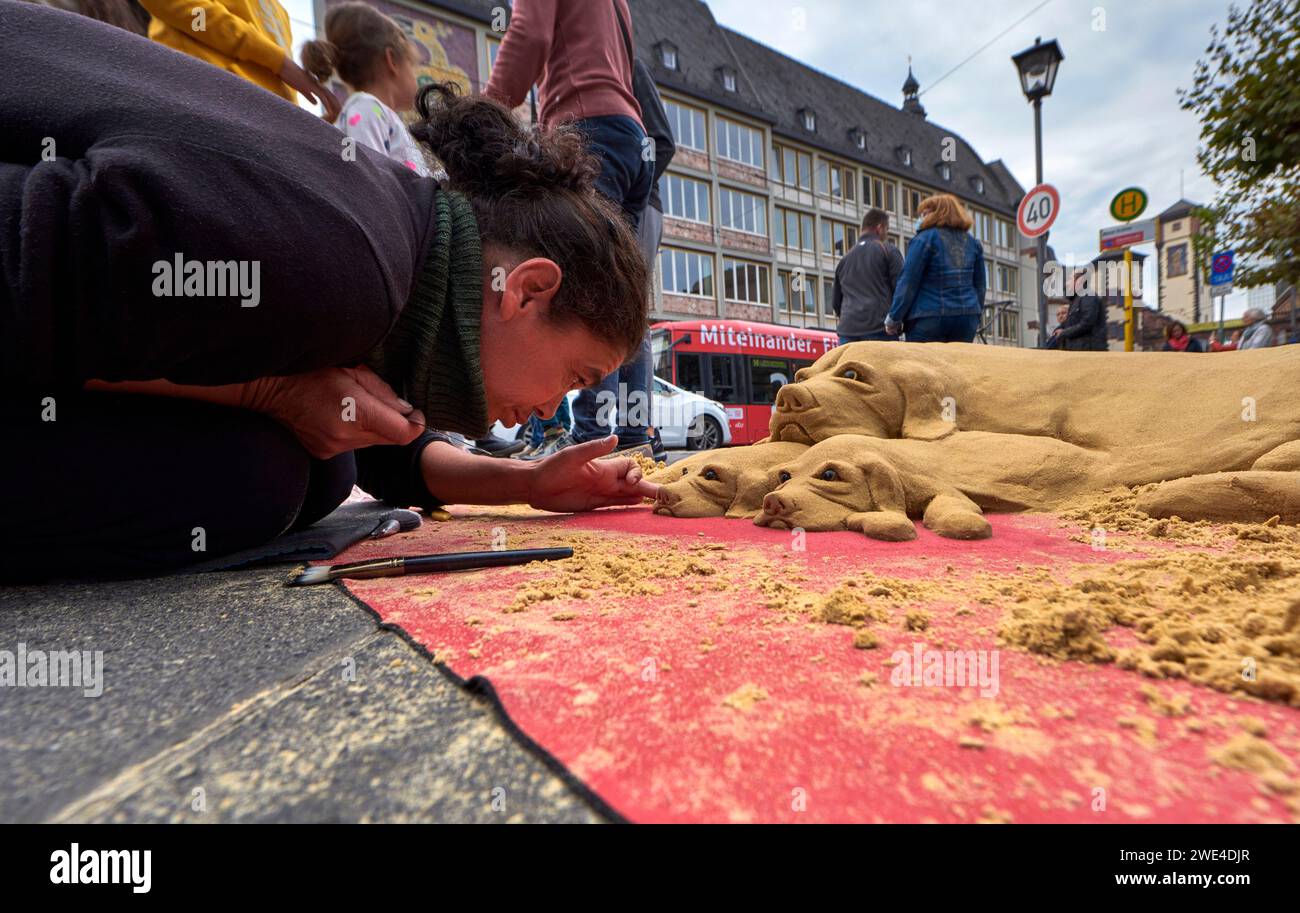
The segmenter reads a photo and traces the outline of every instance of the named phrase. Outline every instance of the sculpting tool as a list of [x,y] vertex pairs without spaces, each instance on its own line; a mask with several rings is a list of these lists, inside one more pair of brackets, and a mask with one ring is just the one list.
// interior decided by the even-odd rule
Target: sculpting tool
[[366,579],[516,565],[542,560],[556,560],[572,557],[572,547],[435,554],[372,560],[339,565],[308,567],[287,582],[292,586],[313,585],[343,578]]

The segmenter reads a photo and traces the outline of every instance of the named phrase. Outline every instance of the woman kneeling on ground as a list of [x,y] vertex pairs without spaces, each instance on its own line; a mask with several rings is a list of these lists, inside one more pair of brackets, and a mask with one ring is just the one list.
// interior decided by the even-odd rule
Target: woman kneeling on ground
[[558,512],[637,503],[656,491],[629,459],[594,460],[614,448],[613,437],[570,448],[536,464],[466,454],[429,427],[480,438],[492,424],[552,415],[567,392],[611,374],[641,344],[647,312],[647,274],[634,237],[618,211],[593,189],[598,168],[573,130],[527,131],[498,103],[430,85],[421,93],[414,135],[440,159],[449,177],[443,185],[351,142],[315,116],[215,68],[89,20],[22,4],[1,4],[0,57],[7,61],[0,108],[8,136],[0,147],[0,339],[4,385],[0,411],[14,435],[0,458],[0,574],[11,579],[62,574],[153,574],[258,545],[325,516],[346,498],[354,482],[386,503],[430,509],[445,503],[523,503]]

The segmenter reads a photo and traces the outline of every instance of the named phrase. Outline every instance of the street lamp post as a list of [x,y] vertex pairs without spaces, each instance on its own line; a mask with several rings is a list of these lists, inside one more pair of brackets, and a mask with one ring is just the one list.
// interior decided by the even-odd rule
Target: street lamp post
[[[1052,92],[1059,63],[1064,59],[1059,44],[1054,40],[1042,44],[1041,38],[1036,38],[1034,46],[1013,56],[1012,60],[1018,69],[1023,93],[1034,107],[1036,178],[1036,186],[1043,183],[1043,163],[1041,101]],[[1036,257],[1038,324],[1038,340],[1040,349],[1046,347],[1046,301],[1044,289],[1044,276],[1046,252],[1046,233],[1038,235]]]

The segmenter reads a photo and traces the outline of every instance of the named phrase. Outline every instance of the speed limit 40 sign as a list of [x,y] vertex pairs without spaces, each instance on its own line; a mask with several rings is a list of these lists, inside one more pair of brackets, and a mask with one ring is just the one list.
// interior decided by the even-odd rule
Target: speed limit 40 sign
[[1027,193],[1021,202],[1017,214],[1017,221],[1020,232],[1027,237],[1035,238],[1047,232],[1055,221],[1060,207],[1060,196],[1056,188],[1049,184],[1042,184],[1035,187]]

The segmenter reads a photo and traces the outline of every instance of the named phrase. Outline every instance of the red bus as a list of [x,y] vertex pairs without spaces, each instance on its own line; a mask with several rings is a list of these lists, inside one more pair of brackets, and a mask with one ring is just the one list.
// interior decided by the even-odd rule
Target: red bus
[[737,320],[688,320],[655,323],[651,328],[654,374],[680,387],[721,403],[727,413],[734,445],[750,444],[766,436],[777,390],[794,379],[794,373],[839,344],[837,335],[830,332]]

